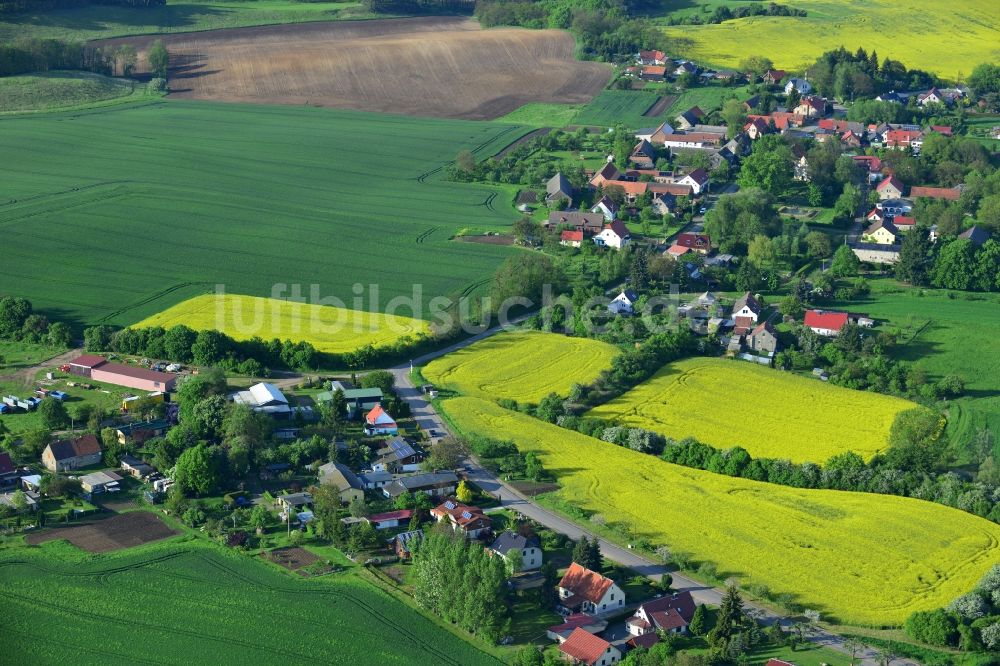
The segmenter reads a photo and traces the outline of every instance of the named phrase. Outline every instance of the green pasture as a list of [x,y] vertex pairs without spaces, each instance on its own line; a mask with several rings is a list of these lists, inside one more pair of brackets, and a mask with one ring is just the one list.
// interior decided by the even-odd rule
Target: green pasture
[[42,111],[106,105],[146,100],[162,95],[148,91],[147,85],[127,79],[113,78],[87,72],[53,71],[31,75],[6,77],[0,78],[0,113],[31,111]]
[[45,344],[38,344],[18,341],[0,340],[0,378],[21,369],[29,367],[59,354],[65,350],[59,347],[55,347]]
[[202,31],[237,27],[370,17],[358,1],[336,2],[303,2],[295,0],[182,0],[178,2],[171,0],[162,7],[138,8],[98,5],[72,9],[54,10],[50,9],[0,18],[0,42],[26,36],[81,41],[130,35]]
[[881,329],[899,332],[898,357],[926,371],[932,380],[955,373],[966,381],[966,395],[951,402],[949,409],[949,434],[960,455],[978,427],[989,427],[994,434],[1000,433],[1000,336],[1000,295],[911,288],[891,280],[872,280],[872,295],[863,301],[838,304],[841,308],[864,313],[884,322]]
[[609,89],[603,91],[577,113],[572,124],[611,127],[619,123],[631,128],[655,126],[667,118],[663,116],[647,117],[643,114],[652,107],[663,94],[644,90],[617,90]]
[[[0,593],[6,608],[0,627],[8,640],[4,652],[4,662],[41,664],[90,663],[197,663],[234,664],[265,663],[440,664],[448,666],[500,663],[494,658],[440,627],[406,605],[350,573],[331,574],[308,582],[268,564],[251,554],[230,553],[210,544],[176,540],[106,555],[86,555],[60,541],[35,548],[0,549]],[[25,581],[30,581],[30,594],[25,593]]]
[[[288,298],[297,284],[302,298],[322,303],[383,312],[392,297],[415,295],[417,304],[425,304],[433,297],[475,293],[487,285],[496,266],[515,249],[450,241],[459,230],[476,233],[507,228],[516,216],[505,193],[487,186],[446,182],[441,171],[461,150],[469,149],[481,158],[494,154],[526,132],[522,126],[406,117],[304,107],[262,106],[160,100],[96,111],[0,117],[0,233],[4,239],[0,281],[4,292],[26,296],[46,316],[80,326],[95,323],[130,324],[191,296],[224,285],[226,292]],[[395,314],[430,318],[427,308],[415,313],[404,304]]]

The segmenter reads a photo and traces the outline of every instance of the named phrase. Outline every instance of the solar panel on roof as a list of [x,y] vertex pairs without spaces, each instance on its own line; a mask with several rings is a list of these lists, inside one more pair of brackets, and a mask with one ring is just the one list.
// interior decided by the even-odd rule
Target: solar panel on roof
[[467,519],[471,519],[472,515],[471,513],[467,511],[463,511],[462,516],[463,518]]
[[456,506],[453,502],[449,501],[445,502],[445,507],[450,510],[455,508]]

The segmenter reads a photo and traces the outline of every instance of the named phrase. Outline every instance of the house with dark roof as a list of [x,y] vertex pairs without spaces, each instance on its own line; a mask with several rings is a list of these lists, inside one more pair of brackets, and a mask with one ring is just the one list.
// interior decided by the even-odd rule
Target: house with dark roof
[[977,226],[974,226],[956,236],[960,239],[970,240],[975,246],[981,246],[992,237],[990,233],[981,227]]
[[412,550],[423,538],[423,531],[418,529],[401,533],[392,538],[392,546],[400,560],[406,560],[412,558]]
[[868,243],[886,245],[895,245],[899,236],[899,230],[889,218],[884,218],[875,221],[864,230],[861,237],[861,242]]
[[433,472],[400,477],[383,487],[382,491],[385,496],[392,499],[404,494],[421,492],[433,497],[439,497],[454,494],[458,484],[458,477],[454,472],[446,471]]
[[576,628],[570,634],[558,647],[564,658],[575,664],[582,664],[586,666],[607,666],[618,663],[622,657],[620,649],[603,639],[592,634],[581,628]]
[[465,505],[452,498],[430,510],[431,516],[438,522],[447,521],[454,531],[462,533],[468,539],[473,539],[491,532],[492,528],[492,520],[478,507]]
[[572,230],[582,232],[588,236],[597,234],[601,231],[605,223],[605,219],[603,213],[597,212],[557,211],[551,211],[545,224],[546,228],[555,229],[564,226],[570,226]]
[[546,184],[546,204],[554,204],[560,200],[565,200],[567,207],[572,207],[574,199],[574,189],[570,182],[561,172],[557,172]]
[[904,184],[899,179],[894,176],[888,176],[881,181],[876,187],[877,192],[880,200],[897,199],[902,196]]
[[16,484],[20,477],[16,467],[9,453],[5,451],[0,451],[0,488],[7,487]]
[[633,615],[626,623],[628,633],[634,637],[646,636],[651,634],[656,637],[659,632],[672,633],[686,633],[688,625],[693,617],[696,609],[696,605],[690,592],[686,591],[663,596],[640,605]]
[[520,556],[520,564],[517,571],[526,571],[540,568],[543,560],[543,552],[539,540],[535,536],[529,537],[507,530],[500,534],[489,547],[490,550],[506,560],[516,553]]
[[386,471],[391,473],[410,472],[418,471],[425,455],[402,437],[397,436],[387,441],[385,446],[377,451],[378,458],[372,465],[372,471]]
[[734,305],[732,311],[732,315],[737,333],[740,335],[754,326],[755,326],[763,309],[762,305],[758,302],[750,292],[746,292]]
[[[364,388],[342,389],[345,402],[345,413],[348,419],[355,419],[372,409],[383,400],[382,390],[376,386],[372,388]],[[333,389],[315,395],[313,399],[315,403],[319,404],[332,401],[335,390]]]
[[617,181],[622,179],[622,175],[615,165],[611,162],[607,162],[589,181],[590,186],[596,189],[603,188],[608,181]]
[[613,580],[573,562],[569,567],[558,585],[559,605],[569,612],[579,612],[600,615],[616,612],[625,606],[625,594]]
[[607,307],[609,312],[616,315],[630,315],[634,314],[634,307],[639,297],[637,293],[629,289],[624,289],[618,296],[609,303]]
[[808,117],[821,117],[826,115],[828,108],[828,103],[826,99],[820,96],[811,95],[802,97],[798,105],[791,112],[799,114]]
[[786,70],[770,69],[763,74],[762,79],[763,83],[770,85],[776,85],[787,76]]
[[697,168],[676,181],[678,184],[689,185],[694,193],[698,195],[708,191],[710,182],[708,173],[702,168]]
[[99,441],[95,435],[89,434],[73,440],[61,440],[48,444],[43,451],[41,459],[44,466],[51,471],[58,472],[77,469],[97,464],[102,460],[102,449]]
[[141,421],[117,426],[116,431],[116,435],[119,443],[124,445],[128,443],[139,445],[143,444],[150,439],[163,436],[170,427],[169,421],[162,419]]
[[323,465],[318,468],[320,484],[333,486],[337,489],[341,502],[346,504],[356,499],[364,499],[364,488],[359,478],[344,464],[336,462],[331,462]]
[[396,528],[409,523],[413,516],[414,512],[411,508],[382,513],[369,515],[366,520],[371,523],[376,530]]
[[610,247],[616,249],[621,249],[627,246],[631,238],[630,233],[626,225],[621,220],[615,220],[609,224],[605,225],[602,231],[594,237],[594,242],[598,245],[604,247]]
[[680,114],[675,118],[675,122],[680,130],[688,130],[693,128],[704,120],[705,114],[699,107],[694,106]]
[[770,322],[766,321],[757,325],[747,336],[747,344],[750,349],[756,352],[761,353],[773,354],[777,351],[778,343],[777,333]]
[[609,196],[603,196],[591,209],[591,213],[598,213],[602,214],[606,222],[610,222],[616,219],[620,208],[619,204],[615,203]]
[[157,472],[156,468],[149,464],[133,456],[126,454],[119,456],[120,467],[122,471],[137,479],[145,480]]

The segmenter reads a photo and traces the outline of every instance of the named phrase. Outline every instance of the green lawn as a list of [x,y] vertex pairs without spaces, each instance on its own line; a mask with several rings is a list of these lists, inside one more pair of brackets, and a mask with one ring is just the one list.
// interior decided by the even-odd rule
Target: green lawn
[[[266,564],[252,554],[241,554],[185,537],[104,555],[88,555],[57,541],[38,548],[6,548],[0,551],[0,594],[7,608],[2,623],[4,635],[13,639],[5,649],[4,660],[11,663],[62,664],[70,662],[131,663],[188,663],[239,664],[258,663],[447,664],[498,664],[496,659],[447,631],[413,609],[351,573],[334,574],[307,581]],[[24,581],[31,580],[32,594],[24,594]],[[49,630],[58,625],[57,635]]]
[[[469,149],[481,157],[493,155],[528,129],[523,126],[416,118],[302,107],[241,105],[164,100],[141,105],[78,113],[0,118],[0,223],[5,261],[0,262],[0,281],[5,292],[23,295],[47,316],[77,325],[99,322],[131,324],[186,298],[224,285],[226,292],[287,298],[294,284],[310,302],[335,297],[349,308],[381,311],[394,296],[414,296],[419,305],[435,297],[482,290],[503,258],[517,250],[449,240],[458,231],[506,230],[516,217],[500,188],[446,182],[441,172],[460,150]],[[416,314],[404,304],[396,314],[429,318],[426,308]],[[362,297],[352,287],[364,285]]]
[[165,6],[150,8],[134,8],[97,5],[75,9],[45,10],[8,17],[0,21],[0,42],[26,36],[80,41],[128,35],[198,31],[247,26],[370,17],[358,1],[336,2],[303,2],[295,0],[189,0],[177,2],[170,0]]
[[608,90],[603,91],[579,111],[573,120],[573,124],[611,127],[619,122],[630,128],[650,127],[655,126],[667,119],[666,116],[647,117],[642,115],[655,104],[662,94],[644,90]]
[[23,368],[29,367],[63,352],[63,348],[40,344],[0,340],[0,381],[6,375]]
[[515,123],[540,127],[563,127],[574,122],[575,118],[584,105],[576,104],[566,104],[533,102],[526,104],[497,120],[501,122]]
[[967,383],[966,395],[952,402],[949,411],[949,431],[953,442],[966,443],[977,428],[988,426],[993,433],[1000,433],[1000,336],[1000,295],[914,289],[892,280],[872,280],[872,295],[864,301],[836,304],[840,308],[866,313],[878,319],[889,320],[883,329],[899,331],[901,344],[897,351],[898,357],[926,370],[933,380],[952,373],[961,376]]
[[0,78],[0,113],[65,109],[115,104],[153,99],[161,95],[149,92],[146,85],[127,79],[113,78],[87,72],[54,71],[33,75],[17,76]]
[[671,119],[694,106],[698,106],[704,113],[710,113],[715,110],[721,109],[724,100],[731,97],[735,97],[742,100],[749,96],[746,86],[730,87],[714,85],[688,89],[682,92],[666,113],[666,118]]

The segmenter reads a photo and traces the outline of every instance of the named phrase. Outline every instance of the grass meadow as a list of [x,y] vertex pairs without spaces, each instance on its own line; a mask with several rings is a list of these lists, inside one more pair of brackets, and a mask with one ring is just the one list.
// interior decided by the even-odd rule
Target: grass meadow
[[889,430],[897,413],[917,406],[903,399],[829,385],[818,380],[738,361],[716,358],[691,358],[668,364],[650,379],[615,399],[590,411],[588,416],[612,420],[631,427],[640,427],[677,439],[691,436],[706,444],[723,449],[739,445],[755,457],[783,458],[798,462],[824,463],[832,456],[850,450],[867,459],[886,448]]
[[973,587],[981,575],[1000,558],[1000,527],[982,518],[941,505],[902,497],[823,490],[805,490],[728,477],[675,465],[510,411],[482,398],[462,397],[443,401],[443,408],[458,430],[511,440],[524,452],[536,452],[561,485],[558,498],[589,513],[599,513],[608,524],[623,523],[637,536],[717,564],[720,579],[733,575],[746,583],[766,585],[773,594],[791,594],[795,601],[844,623],[881,626],[901,624],[912,611],[941,607]]
[[369,344],[376,347],[387,346],[406,336],[416,337],[430,332],[427,322],[406,317],[354,310],[346,308],[230,294],[206,294],[183,301],[134,325],[135,328],[160,326],[167,329],[180,323],[196,330],[214,329],[221,331],[238,340],[246,340],[256,336],[267,340],[275,338],[309,341],[319,351],[333,353],[345,353]]
[[[419,663],[451,665],[500,663],[354,574],[333,574],[308,582],[248,555],[227,552],[210,544],[176,540],[104,555],[85,555],[63,542],[52,542],[41,547],[0,549],[0,594],[7,609],[0,624],[9,642],[4,651],[4,662],[41,664],[90,663],[208,663],[219,664],[278,663],[350,663],[360,665]],[[31,581],[32,594],[24,594],[25,581]]]
[[572,338],[552,333],[530,331],[504,333],[493,336],[431,362],[422,369],[422,377],[439,387],[470,395],[492,399],[506,398],[521,402],[536,403],[553,391],[565,397],[574,383],[586,384],[596,379],[602,370],[610,367],[610,360],[618,352],[614,346],[588,338]]
[[[352,308],[382,312],[390,298],[416,296],[417,311],[433,297],[477,293],[513,248],[450,241],[455,233],[506,229],[517,215],[507,197],[493,187],[445,182],[440,172],[462,148],[491,156],[527,131],[522,126],[416,118],[303,107],[278,107],[164,100],[95,111],[0,117],[0,226],[4,255],[0,275],[5,293],[25,295],[43,314],[79,325],[101,322],[129,325],[220,284],[230,293],[287,298],[299,295],[310,299],[314,284],[319,298],[337,297]],[[427,319],[429,312],[403,311],[398,314]]]
[[[977,429],[987,427],[995,434],[1000,432],[1000,338],[996,335],[1000,327],[1000,294],[978,294],[929,289],[915,289],[891,280],[871,280],[872,294],[865,300],[835,305],[866,313],[882,322],[881,329],[897,332],[899,343],[894,352],[896,356],[925,371],[932,381],[954,373],[966,381],[965,395],[949,403],[949,435],[960,456],[964,455],[964,448]],[[995,453],[1000,453],[1000,442],[996,442]]]
[[368,17],[358,1],[334,2],[301,2],[294,0],[172,0],[162,7],[137,8],[96,5],[73,9],[47,10],[17,15],[0,20],[0,42],[26,36],[82,41],[119,36],[199,31],[238,27]]
[[129,79],[113,78],[87,72],[55,71],[23,76],[0,77],[0,113],[31,111],[46,111],[69,108],[99,106],[147,100],[160,95],[148,92],[146,85]]
[[[663,28],[674,41],[674,47],[688,57],[723,67],[734,67],[749,54],[770,57],[777,67],[799,70],[812,63],[822,52],[842,46],[853,52],[860,46],[869,51],[874,47],[880,58],[890,57],[911,67],[930,71],[947,79],[954,79],[961,73],[968,74],[977,63],[1000,61],[1000,4],[983,0],[924,0],[919,3],[902,3],[895,0],[873,0],[869,2],[845,2],[841,0],[785,0],[781,3],[805,10],[807,17],[754,17],[704,25],[682,25]],[[740,1],[723,3],[732,5],[750,4]],[[722,3],[709,2],[710,8]]]

